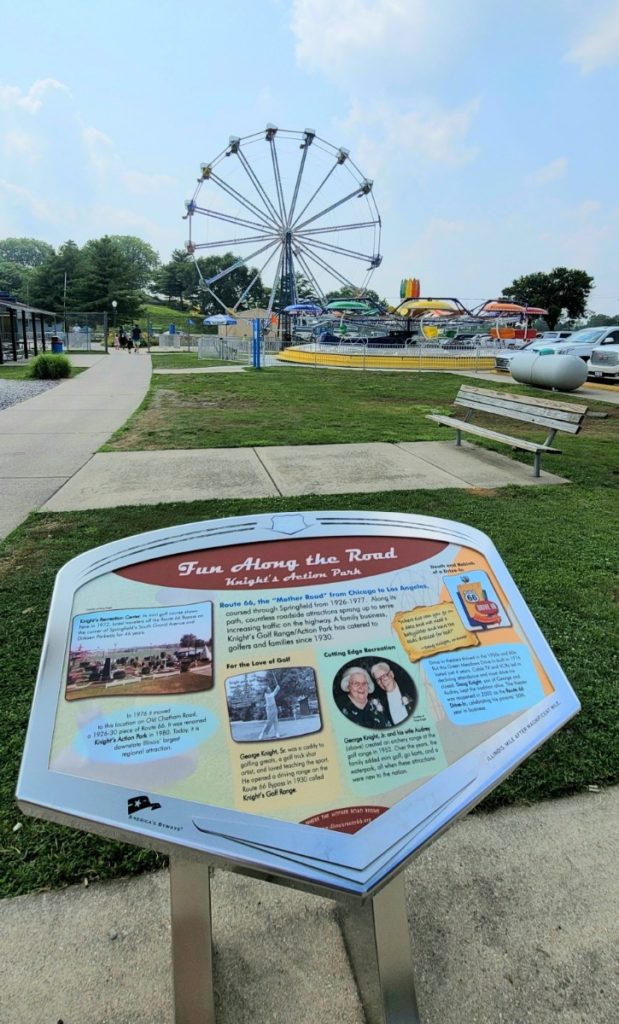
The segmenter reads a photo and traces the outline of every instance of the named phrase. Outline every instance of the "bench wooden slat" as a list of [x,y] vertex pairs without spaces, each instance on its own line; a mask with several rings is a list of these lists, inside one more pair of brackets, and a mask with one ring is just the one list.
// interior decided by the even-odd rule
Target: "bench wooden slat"
[[516,438],[479,426],[475,423],[437,414],[430,414],[428,418],[443,425],[508,444],[512,447],[532,452],[543,452],[551,454],[561,454],[561,450],[544,444]]
[[[462,433],[468,433],[506,444],[513,448],[534,453],[533,475],[539,478],[541,471],[541,453],[561,454],[561,450],[551,446],[556,431],[574,434],[578,433],[588,410],[587,406],[576,405],[540,398],[533,398],[464,385],[462,385],[455,399],[455,404],[469,410],[469,418],[465,420],[438,414],[427,415],[432,421],[456,429],[456,444],[460,446]],[[471,420],[470,413],[481,412],[491,415],[545,427],[548,432],[545,442],[537,442],[511,436],[477,424]]]
[[480,397],[467,395],[462,398],[459,394],[455,400],[455,404],[492,415],[506,416],[518,421],[531,423],[551,429],[575,434],[580,432],[583,417],[579,415],[568,419],[569,414],[550,410],[545,414],[536,406],[530,406],[524,402],[517,404],[507,401],[505,396],[500,396],[498,400],[485,401]]
[[563,422],[577,424],[581,423],[585,414],[578,411],[555,409],[552,405],[546,408],[537,402],[533,403],[530,399],[503,394],[477,392],[464,394],[458,393],[456,401],[460,404],[474,403],[476,407],[481,406],[490,408],[499,407],[503,410],[516,409],[527,411],[530,415],[548,418]]
[[504,392],[499,392],[489,389],[483,388],[479,388],[469,385],[462,385],[458,394],[474,394],[484,396],[491,396],[501,398],[506,401],[510,401],[518,403],[526,403],[532,405],[575,414],[583,418],[586,414],[588,410],[588,406],[568,403],[542,398],[526,396],[522,396]]

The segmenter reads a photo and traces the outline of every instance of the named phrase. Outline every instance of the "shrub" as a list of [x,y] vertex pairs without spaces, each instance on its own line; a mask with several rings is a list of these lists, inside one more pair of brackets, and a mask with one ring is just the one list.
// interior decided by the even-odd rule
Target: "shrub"
[[69,359],[63,355],[46,353],[38,356],[29,364],[27,372],[27,378],[45,380],[50,380],[71,377],[71,365]]

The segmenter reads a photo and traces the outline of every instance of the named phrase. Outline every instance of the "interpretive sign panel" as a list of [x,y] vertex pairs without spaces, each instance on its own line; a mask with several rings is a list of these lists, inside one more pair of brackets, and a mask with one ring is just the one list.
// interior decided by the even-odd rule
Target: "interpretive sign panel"
[[490,540],[476,530],[450,521],[397,514],[336,512],[270,515],[205,522],[136,536],[86,553],[63,567],[55,587],[18,790],[23,810],[158,848],[184,847],[203,852],[213,863],[227,861],[297,879],[312,886],[371,893],[448,823],[473,805],[579,709],[579,703]]

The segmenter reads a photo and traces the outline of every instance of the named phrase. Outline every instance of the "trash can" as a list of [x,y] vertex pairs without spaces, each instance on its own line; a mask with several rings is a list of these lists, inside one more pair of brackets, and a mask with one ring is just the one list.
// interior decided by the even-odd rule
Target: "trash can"
[[58,339],[58,337],[52,337],[51,342],[51,350],[53,354],[59,354],[63,352],[63,342]]

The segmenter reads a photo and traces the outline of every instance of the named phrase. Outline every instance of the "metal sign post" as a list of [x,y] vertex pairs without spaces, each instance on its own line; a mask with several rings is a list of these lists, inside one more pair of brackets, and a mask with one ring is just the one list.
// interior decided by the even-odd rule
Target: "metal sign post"
[[171,855],[169,861],[171,913],[172,954],[174,990],[175,1024],[215,1024],[211,914],[210,873],[208,866],[198,860],[192,860],[178,852]]
[[404,877],[402,872],[378,893],[363,903],[350,899],[338,901],[338,918],[368,1024],[421,1024],[416,999],[407,914]]
[[262,326],[260,318],[254,318],[252,321],[252,364],[254,368],[259,369],[261,368],[261,354],[262,332]]
[[215,865],[334,898],[370,1024],[416,1024],[416,1009],[402,870],[441,832],[471,808],[580,709],[578,701],[494,546],[485,535],[462,524],[428,517],[362,512],[315,512],[249,516],[191,524],[131,537],[88,552],[68,563],[57,576],[18,785],[17,800],[25,812],[170,854],[173,954],[177,1024],[214,1024],[209,869]]

